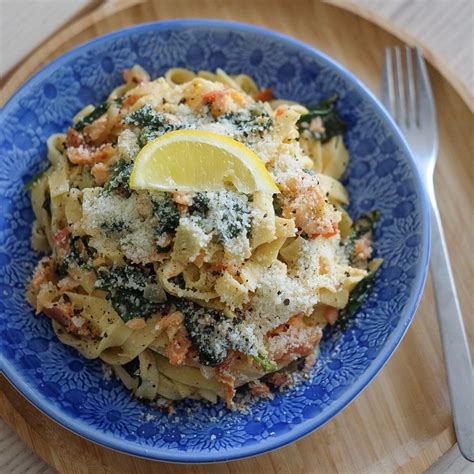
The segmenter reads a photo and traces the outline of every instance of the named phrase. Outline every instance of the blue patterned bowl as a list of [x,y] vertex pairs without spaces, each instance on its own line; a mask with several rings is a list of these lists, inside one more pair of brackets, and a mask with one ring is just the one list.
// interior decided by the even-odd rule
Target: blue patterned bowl
[[[151,459],[179,462],[208,462],[238,459],[278,448],[311,432],[340,412],[374,377],[395,350],[412,319],[421,295],[426,275],[429,250],[428,213],[422,186],[406,144],[392,121],[369,91],[354,77],[328,57],[292,39],[254,27],[218,21],[196,21],[192,20],[143,25],[114,33],[85,44],[58,59],[37,74],[14,95],[0,114],[0,360],[2,370],[13,385],[39,409],[73,432],[110,448]],[[133,399],[117,380],[104,380],[100,361],[87,361],[57,341],[46,318],[35,318],[24,298],[25,284],[38,257],[30,248],[29,239],[33,215],[28,195],[22,188],[46,159],[46,139],[50,134],[65,130],[74,114],[85,105],[103,100],[111,89],[120,83],[122,70],[138,62],[154,76],[162,75],[171,66],[213,70],[219,67],[233,73],[247,72],[262,86],[271,86],[278,97],[293,99],[308,104],[337,93],[339,111],[349,126],[345,141],[351,155],[347,184],[351,197],[350,212],[354,215],[377,208],[383,216],[376,234],[376,254],[385,259],[374,291],[345,333],[327,334],[321,346],[321,356],[308,381],[270,401],[261,401],[252,406],[248,414],[228,412],[222,405],[205,406],[198,402],[182,403],[173,416],[168,417]]]

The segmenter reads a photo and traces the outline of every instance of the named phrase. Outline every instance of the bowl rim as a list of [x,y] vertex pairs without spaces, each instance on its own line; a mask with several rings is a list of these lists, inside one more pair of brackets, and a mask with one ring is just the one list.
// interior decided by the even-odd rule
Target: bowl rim
[[427,276],[430,248],[430,232],[429,209],[425,188],[408,145],[397,125],[373,93],[354,75],[333,59],[319,50],[289,36],[272,30],[244,23],[214,19],[176,19],[136,24],[95,38],[79,45],[55,59],[36,73],[16,90],[3,106],[2,115],[6,113],[26,90],[35,85],[48,76],[49,71],[62,66],[79,52],[106,41],[133,33],[144,33],[149,31],[188,27],[200,27],[252,33],[295,47],[331,68],[351,83],[357,91],[371,103],[380,119],[391,132],[398,146],[406,157],[416,182],[415,186],[420,190],[420,198],[422,219],[420,231],[422,238],[421,251],[416,270],[412,293],[406,303],[397,326],[387,339],[379,353],[360,377],[333,403],[326,410],[325,415],[319,423],[314,423],[314,417],[294,426],[287,432],[250,445],[232,449],[228,455],[225,450],[204,452],[200,451],[168,451],[164,448],[133,444],[122,438],[117,438],[91,427],[83,421],[76,422],[72,416],[61,412],[23,378],[0,352],[0,371],[16,389],[22,395],[40,411],[61,426],[73,433],[107,448],[144,459],[177,463],[214,463],[232,461],[262,454],[278,449],[302,438],[324,425],[345,408],[366,388],[388,361],[398,347],[414,316],[422,295]]

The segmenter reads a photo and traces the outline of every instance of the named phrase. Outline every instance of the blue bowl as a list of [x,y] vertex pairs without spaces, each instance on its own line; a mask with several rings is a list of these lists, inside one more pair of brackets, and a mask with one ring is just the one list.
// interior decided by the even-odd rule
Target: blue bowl
[[[68,429],[88,439],[119,451],[152,459],[176,462],[197,463],[233,460],[263,453],[293,442],[324,424],[351,402],[371,381],[393,353],[411,322],[421,295],[426,276],[429,251],[429,226],[427,206],[421,182],[407,146],[398,129],[373,95],[352,75],[324,54],[285,36],[251,26],[220,21],[191,20],[164,22],[133,27],[96,39],[60,57],[29,80],[6,104],[0,118],[0,357],[2,371],[14,386],[37,408]],[[249,73],[260,86],[271,87],[276,96],[310,104],[334,94],[339,95],[338,110],[348,125],[345,142],[351,156],[346,182],[351,198],[350,212],[354,216],[377,208],[383,213],[375,238],[376,255],[385,259],[373,293],[344,332],[327,334],[322,342],[320,358],[309,380],[269,401],[258,401],[247,414],[225,410],[222,405],[210,406],[197,402],[182,402],[174,415],[168,417],[131,398],[129,392],[117,381],[104,379],[100,362],[84,360],[73,350],[58,342],[47,319],[35,317],[24,298],[25,285],[38,258],[30,247],[29,238],[33,216],[29,196],[22,188],[46,161],[46,139],[51,134],[65,130],[74,114],[87,104],[101,102],[121,81],[121,71],[139,63],[155,77],[176,66],[197,70],[222,68],[231,73]]]

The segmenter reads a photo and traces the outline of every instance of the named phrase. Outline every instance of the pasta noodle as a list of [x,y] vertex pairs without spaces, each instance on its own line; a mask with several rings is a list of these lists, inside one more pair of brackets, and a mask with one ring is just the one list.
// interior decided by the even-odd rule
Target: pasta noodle
[[181,68],[173,68],[169,69],[165,75],[166,80],[171,84],[175,84],[178,85],[186,83],[192,80],[196,75],[192,72],[187,69]]
[[338,180],[342,175],[347,166],[349,157],[346,149],[344,146],[340,137],[333,137],[330,141],[322,146],[322,173]]
[[232,76],[234,80],[238,85],[242,91],[246,93],[246,94],[253,95],[257,94],[259,91],[258,87],[253,79],[249,76],[245,74],[241,74],[233,76]]
[[[272,98],[271,90],[260,90],[254,80],[246,74],[231,75],[220,69],[215,72],[173,68],[154,81],[139,65],[124,72],[124,83],[113,90],[107,100],[98,106],[88,105],[75,115],[66,134],[54,134],[47,141],[49,168],[31,184],[31,199],[36,218],[32,231],[33,248],[51,254],[41,259],[28,286],[27,297],[34,309],[50,318],[58,339],[90,359],[101,358],[137,397],[152,400],[162,396],[167,399],[200,398],[216,403],[220,397],[231,407],[236,388],[261,379],[278,386],[293,361],[316,354],[325,324],[336,324],[338,315],[362,300],[360,281],[372,277],[380,261],[371,262],[372,234],[377,215],[372,212],[354,223],[345,208],[350,198],[340,180],[350,159],[342,139],[341,119],[324,120],[335,112],[330,102],[323,114],[292,101]],[[274,196],[259,191],[247,196],[236,191],[206,192],[168,192],[136,191],[129,188],[129,177],[137,154],[147,143],[165,133],[185,128],[211,131],[231,137],[257,153],[281,192]]]

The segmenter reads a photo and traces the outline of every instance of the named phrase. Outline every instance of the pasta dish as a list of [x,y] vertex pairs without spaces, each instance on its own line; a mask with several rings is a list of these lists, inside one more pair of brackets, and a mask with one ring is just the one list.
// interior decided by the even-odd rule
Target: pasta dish
[[[342,138],[346,126],[335,110],[336,97],[312,107],[273,98],[271,89],[259,89],[249,76],[203,71],[196,73],[176,67],[154,81],[139,65],[123,72],[124,84],[112,91],[106,102],[80,110],[66,134],[53,134],[48,141],[48,167],[29,184],[35,217],[32,233],[33,249],[44,253],[27,288],[27,299],[38,313],[49,317],[58,339],[90,359],[101,358],[136,397],[149,400],[195,398],[216,402],[220,397],[231,408],[237,388],[245,385],[254,395],[271,396],[272,390],[290,385],[296,370],[309,370],[315,361],[325,325],[344,326],[361,304],[372,285],[380,259],[371,259],[373,230],[378,217],[376,212],[365,214],[353,223],[346,209],[350,199],[340,179],[350,159]],[[278,192],[243,192],[227,181],[223,189],[208,188],[202,180],[185,189],[135,189],[130,183],[137,157],[156,141],[178,131],[195,131],[196,136],[227,137],[239,143],[244,153],[257,155],[262,176],[266,175]],[[214,165],[200,171],[206,176],[215,176],[219,163]],[[193,165],[189,154],[190,168],[177,170],[188,179]]]

